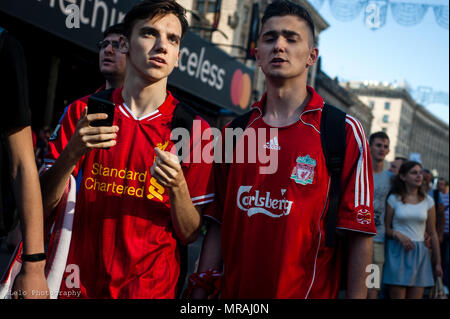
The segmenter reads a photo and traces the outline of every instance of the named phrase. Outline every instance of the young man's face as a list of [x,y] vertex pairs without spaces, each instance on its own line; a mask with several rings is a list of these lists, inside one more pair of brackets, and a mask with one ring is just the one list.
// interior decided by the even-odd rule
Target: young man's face
[[447,191],[447,184],[445,180],[441,179],[439,179],[437,185],[438,190],[442,193],[446,193]]
[[262,29],[258,43],[258,47],[256,50],[256,58],[258,63],[267,78],[275,78],[286,79],[293,78],[307,74],[308,68],[312,66],[316,61],[318,56],[318,50],[311,45],[313,44],[312,34],[306,22],[296,16],[287,16],[273,17],[267,20]]
[[404,161],[400,159],[399,159],[392,161],[389,170],[391,172],[396,175],[398,175],[400,168]]
[[424,172],[423,175],[424,183],[425,181],[426,185],[431,187],[433,182],[433,178],[432,174],[428,173],[429,172]]
[[182,31],[181,23],[175,15],[170,14],[163,16],[157,16],[150,20],[138,20],[134,26],[130,38],[125,43],[129,66],[133,69],[135,73],[151,82],[155,82],[168,77],[174,68],[178,66],[179,53]]
[[120,34],[110,34],[103,40],[105,44],[109,43],[106,47],[100,48],[99,55],[99,62],[100,72],[107,78],[110,76],[116,77],[117,76],[125,76],[126,60],[126,55],[120,52],[119,48],[114,48],[115,45],[118,44],[121,36]]
[[385,158],[389,152],[389,144],[390,144],[388,139],[379,138],[375,138],[370,146],[370,151],[372,158],[375,162],[379,162],[384,161]]

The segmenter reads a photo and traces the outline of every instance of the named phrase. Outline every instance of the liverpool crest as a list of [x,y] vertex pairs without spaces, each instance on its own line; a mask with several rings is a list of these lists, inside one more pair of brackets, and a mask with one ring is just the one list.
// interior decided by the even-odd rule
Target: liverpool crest
[[316,165],[316,160],[312,159],[309,155],[302,157],[298,157],[296,161],[296,165],[293,170],[291,175],[291,179],[292,179],[298,184],[306,185],[309,184],[313,184],[314,178],[314,172]]

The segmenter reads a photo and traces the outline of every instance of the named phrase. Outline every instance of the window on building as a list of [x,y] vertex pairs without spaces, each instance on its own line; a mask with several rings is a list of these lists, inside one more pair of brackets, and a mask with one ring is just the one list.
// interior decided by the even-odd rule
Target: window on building
[[384,115],[382,120],[384,124],[385,123],[388,123],[389,121],[389,116],[388,115]]
[[196,2],[195,9],[197,12],[205,14],[214,12],[217,0],[197,0]]
[[[205,28],[208,29],[213,22],[211,19],[205,26],[205,21],[203,17],[201,22],[194,19],[192,21],[192,26],[191,31],[197,34],[205,40],[211,41],[212,37],[212,30],[205,30]],[[205,17],[209,13],[214,13],[215,7],[218,0],[196,0],[194,7],[194,10],[200,14],[198,15]]]
[[374,101],[370,101],[369,103],[369,107],[372,109],[374,109],[375,103]]
[[385,110],[390,110],[390,105],[391,107],[390,102],[386,102],[385,105]]
[[387,127],[383,127],[382,130],[383,132],[387,133]]

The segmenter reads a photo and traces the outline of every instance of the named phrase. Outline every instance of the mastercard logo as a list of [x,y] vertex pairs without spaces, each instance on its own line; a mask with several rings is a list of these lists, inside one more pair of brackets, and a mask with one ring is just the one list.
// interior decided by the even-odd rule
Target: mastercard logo
[[250,101],[251,95],[251,87],[252,85],[250,75],[242,72],[243,71],[239,69],[235,71],[235,72],[232,78],[231,87],[231,98],[233,105],[239,107],[242,109],[246,109]]

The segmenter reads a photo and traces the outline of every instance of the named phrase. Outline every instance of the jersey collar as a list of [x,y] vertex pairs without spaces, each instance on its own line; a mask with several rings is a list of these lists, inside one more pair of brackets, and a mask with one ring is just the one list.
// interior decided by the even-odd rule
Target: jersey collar
[[[162,105],[158,107],[157,111],[163,115],[168,115],[172,114],[176,106],[179,102],[179,101],[174,98],[172,94],[168,91],[166,91],[167,95],[165,100]],[[124,100],[122,94],[123,87],[118,89],[114,90],[112,97],[113,102],[117,105],[121,105],[124,104]]]
[[[310,99],[308,103],[300,116],[301,117],[304,113],[313,111],[317,111],[322,110],[324,103],[323,99],[312,87],[308,86],[307,85],[307,90],[311,95]],[[257,109],[262,116],[264,108],[267,98],[267,92],[265,92],[262,97],[260,101],[258,101],[251,106],[251,109]]]

